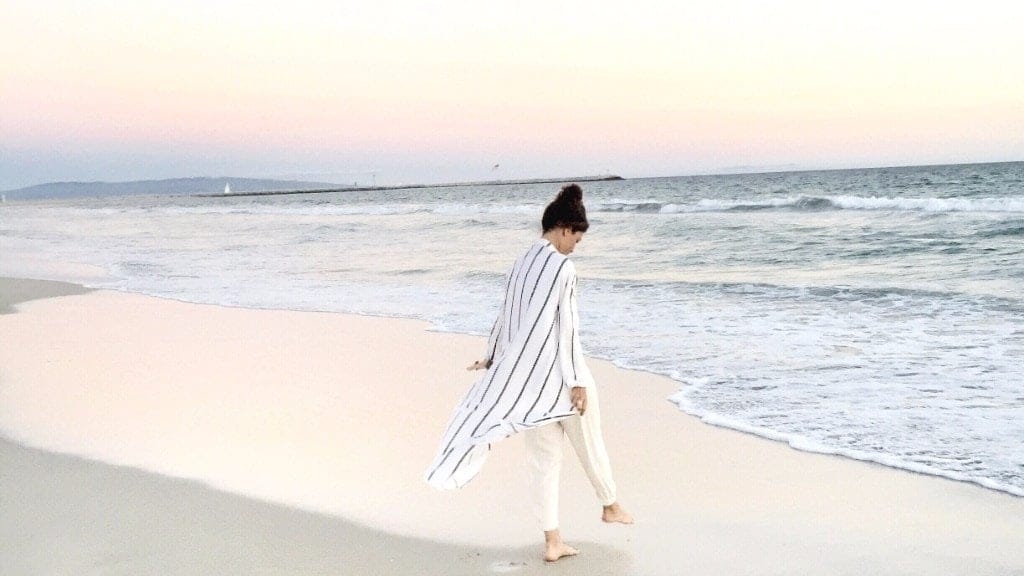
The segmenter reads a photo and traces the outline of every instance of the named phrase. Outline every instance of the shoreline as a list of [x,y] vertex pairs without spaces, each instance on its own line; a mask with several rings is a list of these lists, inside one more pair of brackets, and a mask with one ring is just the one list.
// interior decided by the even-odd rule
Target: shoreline
[[[617,369],[645,374],[671,381],[677,388],[664,398],[684,417],[695,418],[705,425],[742,434],[781,445],[798,452],[833,457],[972,486],[1018,498],[1024,498],[1024,489],[1000,484],[987,478],[970,477],[899,460],[894,457],[853,452],[840,448],[812,445],[802,436],[759,427],[733,420],[729,417],[683,405],[689,404],[683,388],[686,384],[666,373],[631,365],[612,358],[587,354],[589,358],[609,363]],[[15,291],[32,295],[35,299],[102,291],[136,295],[178,303],[238,310],[269,311],[322,314],[335,314],[365,318],[418,322],[426,325],[423,330],[436,334],[486,338],[486,335],[459,331],[440,327],[432,321],[415,316],[374,314],[342,311],[280,308],[258,308],[217,303],[198,302],[167,296],[111,288],[95,287],[72,281],[0,276],[0,282],[26,283],[24,287],[15,287]],[[5,288],[0,295],[0,314],[12,312],[11,302],[4,302],[9,290]],[[37,287],[31,283],[41,283]]]

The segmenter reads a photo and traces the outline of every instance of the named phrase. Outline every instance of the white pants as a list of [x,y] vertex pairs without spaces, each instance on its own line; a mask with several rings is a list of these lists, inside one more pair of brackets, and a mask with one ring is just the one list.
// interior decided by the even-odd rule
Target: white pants
[[535,514],[543,531],[556,530],[559,525],[558,516],[559,482],[562,457],[563,434],[568,438],[584,470],[595,490],[598,499],[602,506],[610,505],[616,501],[616,489],[612,476],[608,457],[604,444],[600,426],[600,415],[596,389],[591,387],[588,391],[588,405],[584,416],[575,416],[550,424],[524,431],[530,490],[534,497],[533,504]]

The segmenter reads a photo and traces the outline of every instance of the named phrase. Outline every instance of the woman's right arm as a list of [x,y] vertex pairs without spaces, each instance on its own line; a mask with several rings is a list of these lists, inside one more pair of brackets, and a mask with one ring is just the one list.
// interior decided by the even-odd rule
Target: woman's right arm
[[487,351],[484,360],[476,362],[466,369],[473,370],[489,368],[493,362],[495,357],[501,352],[499,346],[502,332],[505,326],[504,318],[505,316],[505,308],[508,303],[508,298],[509,286],[511,281],[512,271],[510,270],[506,277],[505,292],[505,298],[490,332],[488,340]]
[[488,340],[487,353],[485,357],[485,367],[489,367],[492,363],[499,350],[498,345],[501,333],[504,327],[504,308],[499,311],[498,316],[493,325]]
[[492,328],[488,339],[487,354],[484,360],[478,360],[466,369],[472,371],[473,370],[486,369],[492,365],[494,358],[498,351],[497,346],[501,331],[504,324],[503,320],[504,316],[503,310],[500,310],[497,319]]

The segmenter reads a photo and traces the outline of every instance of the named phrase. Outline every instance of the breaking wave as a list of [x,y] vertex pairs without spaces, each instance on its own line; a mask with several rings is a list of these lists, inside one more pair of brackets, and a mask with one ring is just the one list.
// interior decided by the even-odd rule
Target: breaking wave
[[944,212],[1024,212],[1024,197],[986,198],[908,198],[841,196],[822,197],[810,196],[797,196],[769,200],[761,202],[747,202],[710,199],[703,199],[695,204],[665,204],[658,211],[662,213],[676,213],[710,211],[747,211],[770,210],[821,211],[828,210],[870,210],[893,211]]

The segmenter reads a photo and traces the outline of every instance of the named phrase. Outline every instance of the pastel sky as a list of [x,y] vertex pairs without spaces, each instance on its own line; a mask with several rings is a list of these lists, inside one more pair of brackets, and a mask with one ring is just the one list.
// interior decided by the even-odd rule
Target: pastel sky
[[1024,160],[1024,2],[814,1],[537,2],[216,2],[33,2],[0,0],[0,189],[61,180],[123,180],[204,175],[279,177],[338,182],[422,182],[613,173],[629,177],[730,171],[737,168],[816,168]]

